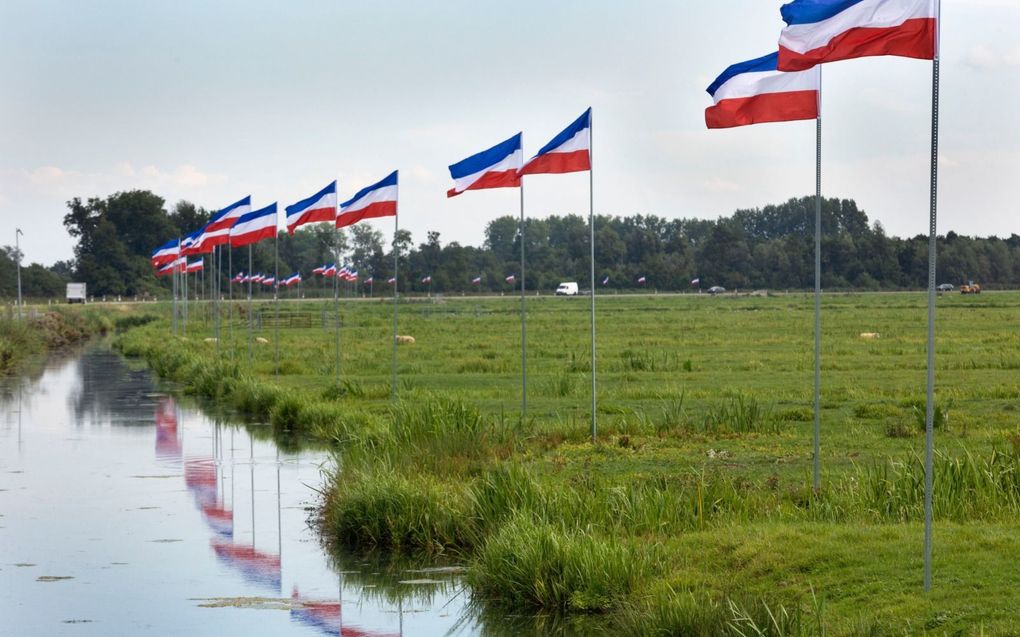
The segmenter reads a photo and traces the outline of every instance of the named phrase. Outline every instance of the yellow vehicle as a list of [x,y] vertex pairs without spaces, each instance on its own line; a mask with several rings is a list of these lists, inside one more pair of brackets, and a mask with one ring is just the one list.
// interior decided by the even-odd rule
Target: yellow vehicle
[[961,294],[967,295],[968,294],[980,294],[982,290],[981,285],[972,282],[960,286],[960,290]]

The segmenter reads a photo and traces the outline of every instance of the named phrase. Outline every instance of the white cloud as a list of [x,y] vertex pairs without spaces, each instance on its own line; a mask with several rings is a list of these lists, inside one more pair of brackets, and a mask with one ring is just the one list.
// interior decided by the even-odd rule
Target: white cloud
[[979,70],[991,71],[1006,68],[1020,68],[1020,47],[1015,47],[1010,50],[999,50],[983,44],[977,44],[971,47],[964,59],[966,64],[972,68]]

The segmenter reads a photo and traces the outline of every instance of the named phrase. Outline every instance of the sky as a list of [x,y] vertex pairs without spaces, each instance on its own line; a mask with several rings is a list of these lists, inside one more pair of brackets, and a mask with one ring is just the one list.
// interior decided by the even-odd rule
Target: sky
[[[217,210],[251,193],[254,206],[294,203],[338,178],[342,198],[400,169],[400,223],[419,243],[433,229],[443,242],[480,245],[486,224],[498,215],[519,214],[519,193],[514,189],[478,191],[447,200],[449,165],[522,131],[528,157],[591,105],[593,109],[594,199],[597,214],[713,218],[815,192],[815,127],[808,121],[710,131],[705,129],[706,87],[726,66],[774,51],[781,26],[778,0],[522,0],[513,3],[458,0],[276,1],[2,0],[0,15],[0,245],[14,245],[14,226],[21,227],[25,261],[48,264],[72,257],[73,241],[62,226],[67,200],[149,188],[172,204],[182,199]],[[1017,198],[1008,186],[1020,172],[1020,125],[1014,111],[1020,100],[1020,0],[942,0],[939,230],[980,236],[1020,234]],[[892,236],[928,233],[931,62],[894,58],[873,58],[826,65],[823,70],[823,194],[853,199]],[[526,215],[588,213],[588,175],[534,176],[525,180]],[[371,222],[389,235],[392,219]]]

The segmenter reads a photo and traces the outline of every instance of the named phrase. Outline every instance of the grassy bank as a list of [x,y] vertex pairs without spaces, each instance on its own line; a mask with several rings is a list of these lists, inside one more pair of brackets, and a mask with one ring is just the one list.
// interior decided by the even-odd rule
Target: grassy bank
[[[1020,553],[1020,422],[1018,418],[1020,340],[1014,326],[1020,295],[946,296],[939,299],[938,381],[940,410],[936,472],[935,591],[921,593],[922,435],[925,323],[923,294],[827,297],[823,317],[823,490],[811,491],[811,300],[807,297],[749,298],[657,297],[602,300],[599,312],[599,444],[590,443],[585,305],[574,299],[538,299],[529,304],[529,420],[519,422],[519,319],[510,300],[459,300],[401,306],[401,331],[418,341],[399,350],[400,402],[389,402],[390,309],[384,303],[344,302],[341,383],[333,370],[333,336],[313,303],[286,304],[285,315],[312,315],[312,326],[280,329],[280,362],[275,362],[276,331],[264,324],[250,364],[244,325],[224,324],[219,344],[205,341],[210,328],[195,321],[186,338],[169,339],[166,321],[133,330],[117,341],[123,352],[144,357],[159,373],[273,426],[278,440],[291,446],[309,438],[340,450],[342,459],[326,487],[321,522],[325,538],[338,545],[451,555],[467,563],[475,596],[489,607],[525,612],[600,614],[610,635],[752,635],[1011,634],[1020,617],[1010,600],[1020,576],[1004,566]],[[862,332],[880,332],[879,339],[861,339]]]
[[108,333],[118,327],[124,328],[138,324],[137,311],[124,308],[74,308],[56,307],[34,308],[30,307],[25,310],[23,319],[9,318],[0,318],[0,375],[12,374],[29,358],[76,343],[92,336]]

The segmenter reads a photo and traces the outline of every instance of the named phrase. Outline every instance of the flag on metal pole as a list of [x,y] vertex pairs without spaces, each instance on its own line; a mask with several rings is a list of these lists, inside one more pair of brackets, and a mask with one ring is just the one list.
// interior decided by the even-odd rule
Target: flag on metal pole
[[[592,110],[590,106],[584,113],[539,150],[537,154],[524,165],[521,171],[521,175],[550,174],[560,174],[589,171],[589,233],[590,265],[589,278],[591,291],[590,302],[591,378],[591,434],[593,443],[597,442],[596,352],[595,283],[595,269],[594,190],[592,140]],[[608,284],[608,276],[603,284]],[[524,234],[522,229],[522,247]]]
[[937,163],[939,108],[939,60],[940,0],[796,0],[781,7],[781,14],[786,26],[781,33],[777,69],[784,71],[798,71],[823,63],[873,56],[893,56],[932,60],[932,94],[930,175],[927,385],[925,480],[924,585],[926,591],[931,589],[931,545],[932,521],[934,386],[935,307],[936,289]]

